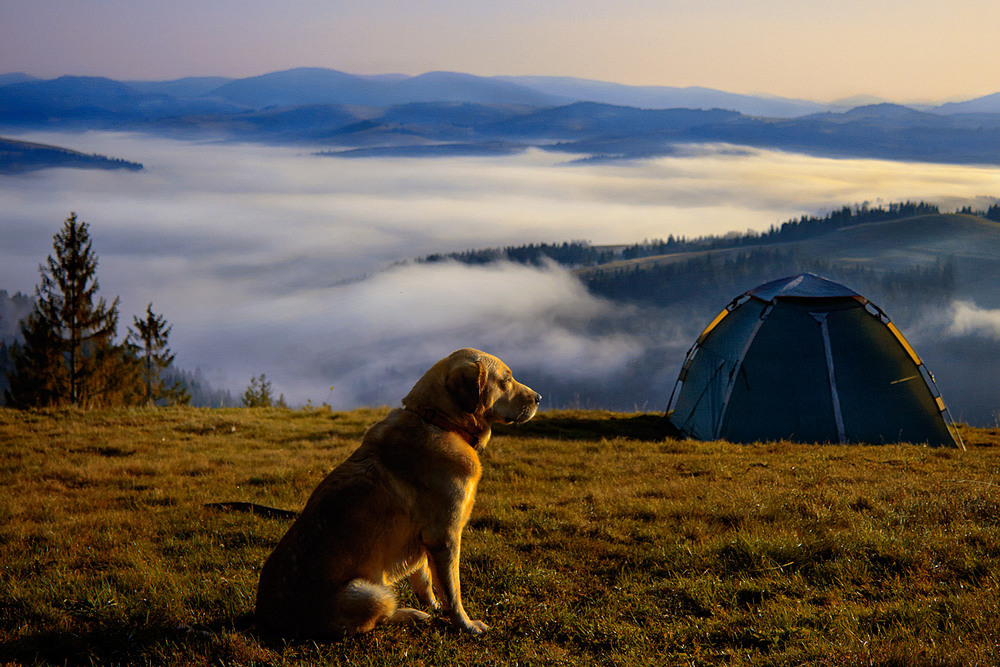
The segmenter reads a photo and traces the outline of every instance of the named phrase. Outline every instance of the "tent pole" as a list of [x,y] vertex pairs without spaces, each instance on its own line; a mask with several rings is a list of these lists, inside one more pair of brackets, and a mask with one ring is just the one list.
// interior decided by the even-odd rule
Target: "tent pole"
[[846,441],[846,432],[839,398],[839,394],[836,381],[835,368],[827,320],[827,313],[809,313],[820,325],[828,373],[829,386],[839,442],[843,445]]

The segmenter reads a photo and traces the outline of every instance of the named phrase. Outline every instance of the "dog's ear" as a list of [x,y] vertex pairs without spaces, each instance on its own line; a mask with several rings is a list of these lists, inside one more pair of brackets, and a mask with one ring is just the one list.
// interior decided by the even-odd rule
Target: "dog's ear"
[[485,387],[487,371],[485,365],[472,359],[462,361],[451,368],[446,378],[446,388],[455,402],[463,412],[476,413],[481,406],[483,391]]

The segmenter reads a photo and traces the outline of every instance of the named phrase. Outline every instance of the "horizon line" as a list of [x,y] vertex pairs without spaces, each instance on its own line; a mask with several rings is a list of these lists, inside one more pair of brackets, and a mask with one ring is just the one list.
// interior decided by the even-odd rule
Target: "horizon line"
[[408,79],[439,73],[461,75],[482,79],[553,79],[610,85],[627,89],[702,90],[738,96],[837,106],[860,106],[883,103],[898,104],[904,106],[936,106],[977,100],[998,93],[956,95],[943,98],[923,98],[901,101],[873,93],[861,92],[829,100],[805,97],[795,97],[764,91],[740,92],[700,85],[638,84],[571,75],[549,74],[514,74],[482,75],[455,69],[434,69],[415,74],[392,72],[359,73],[328,66],[303,65],[286,68],[282,68],[245,76],[232,76],[220,74],[192,74],[177,76],[140,78],[126,77],[121,78],[102,74],[84,74],[64,73],[52,76],[39,76],[23,71],[1,71],[0,77],[21,75],[35,81],[53,81],[63,77],[80,78],[101,78],[124,83],[168,83],[192,79],[223,79],[227,81],[238,81],[300,70],[311,70],[335,72],[363,79],[397,77]]

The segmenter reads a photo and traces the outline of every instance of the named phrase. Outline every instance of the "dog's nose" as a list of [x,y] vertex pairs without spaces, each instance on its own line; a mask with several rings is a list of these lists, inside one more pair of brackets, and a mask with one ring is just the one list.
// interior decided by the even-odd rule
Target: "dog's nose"
[[540,394],[536,392],[535,394],[535,398],[536,404],[540,404],[542,398],[541,394]]

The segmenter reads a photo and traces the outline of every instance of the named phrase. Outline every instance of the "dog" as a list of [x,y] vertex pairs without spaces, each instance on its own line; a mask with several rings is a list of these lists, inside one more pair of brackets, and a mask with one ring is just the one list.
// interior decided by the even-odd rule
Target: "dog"
[[516,380],[500,358],[466,347],[432,365],[403,399],[401,405],[367,431],[359,448],[317,485],[298,517],[264,563],[257,588],[255,619],[260,628],[288,637],[333,638],[370,631],[380,623],[414,623],[430,619],[431,615],[417,609],[399,608],[391,585],[407,576],[420,603],[431,611],[439,609],[437,595],[455,627],[477,635],[489,628],[483,622],[470,619],[463,607],[459,576],[461,534],[470,515],[481,470],[479,453],[489,440],[493,423],[523,423],[534,417],[542,396]]

